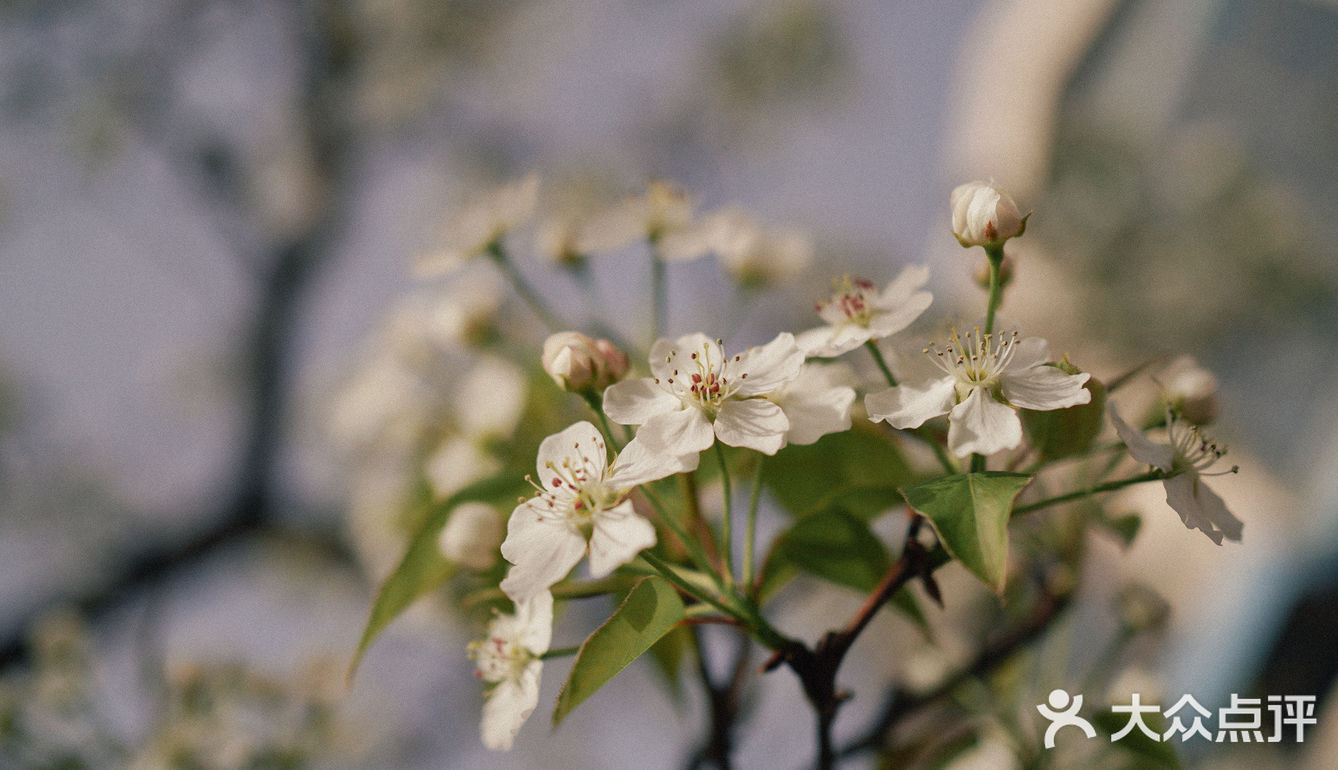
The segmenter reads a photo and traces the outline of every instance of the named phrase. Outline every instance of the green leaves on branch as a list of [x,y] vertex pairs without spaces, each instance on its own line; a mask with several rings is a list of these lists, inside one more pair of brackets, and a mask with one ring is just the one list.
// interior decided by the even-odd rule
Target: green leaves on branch
[[581,646],[569,676],[559,695],[553,717],[555,727],[563,718],[668,633],[685,617],[685,607],[676,590],[665,580],[652,576],[641,580],[609,619],[589,636]]
[[979,472],[944,477],[903,488],[902,493],[910,507],[928,519],[948,553],[963,564],[996,592],[1001,594],[1005,585],[1008,544],[1007,526],[1016,498],[1031,479],[1030,475],[999,472]]
[[404,556],[382,585],[373,604],[362,635],[348,670],[348,679],[352,678],[364,652],[384,628],[417,599],[438,588],[454,574],[457,567],[441,555],[437,539],[454,508],[464,502],[486,502],[496,504],[513,504],[517,496],[528,487],[510,473],[478,481],[462,489],[444,501],[430,505],[422,522],[410,540]]
[[827,435],[813,445],[789,445],[767,460],[763,473],[763,481],[777,499],[791,514],[802,515],[839,507],[867,521],[887,510],[896,499],[896,488],[915,480],[916,476],[903,457],[897,445],[888,436],[872,427],[858,426],[851,430]]

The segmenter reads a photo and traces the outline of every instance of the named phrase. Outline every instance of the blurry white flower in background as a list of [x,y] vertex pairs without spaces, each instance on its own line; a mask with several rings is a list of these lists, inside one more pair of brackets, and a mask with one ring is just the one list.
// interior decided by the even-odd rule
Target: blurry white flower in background
[[500,513],[490,505],[474,502],[467,502],[454,507],[438,538],[439,549],[445,558],[473,570],[485,570],[493,565],[500,556],[499,548],[504,536],[504,521]]
[[421,278],[429,278],[448,274],[475,257],[481,256],[509,231],[525,223],[533,214],[538,194],[539,177],[532,174],[520,180],[494,189],[472,201],[454,215],[442,234],[443,242],[440,247],[420,257],[414,265],[414,274]]

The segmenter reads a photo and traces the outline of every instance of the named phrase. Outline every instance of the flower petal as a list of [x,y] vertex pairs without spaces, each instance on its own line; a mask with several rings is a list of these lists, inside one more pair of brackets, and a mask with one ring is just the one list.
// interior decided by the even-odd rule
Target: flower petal
[[1185,472],[1164,481],[1167,502],[1179,515],[1183,523],[1190,529],[1199,529],[1220,546],[1223,539],[1240,542],[1244,524],[1226,509],[1225,502],[1208,487],[1196,473]]
[[1015,410],[995,400],[986,388],[973,388],[968,397],[950,411],[948,443],[950,451],[958,457],[965,457],[971,454],[987,455],[1018,446],[1022,439],[1021,423]]
[[789,443],[810,444],[827,434],[848,430],[851,426],[851,409],[855,396],[855,390],[839,381],[847,368],[839,365],[828,366],[806,365],[797,379],[771,399],[780,405],[791,425],[786,438]]
[[654,481],[681,472],[693,470],[697,467],[699,456],[696,452],[685,455],[678,455],[649,449],[643,440],[638,437],[629,442],[617,456],[611,471],[605,480],[608,486],[620,489],[627,489],[649,481]]
[[626,501],[618,506],[597,516],[589,545],[590,577],[598,578],[606,576],[618,567],[631,561],[641,551],[654,546],[657,540],[653,524],[634,512],[630,501]]
[[637,378],[623,381],[612,385],[604,391],[603,407],[606,414],[612,421],[625,425],[639,425],[648,421],[654,416],[679,409],[682,405],[679,398],[661,388],[650,378]]
[[881,292],[875,302],[876,308],[887,309],[897,307],[905,303],[918,292],[927,283],[930,273],[927,265],[913,265],[903,268],[898,274]]
[[[1012,355],[1006,368],[1005,373],[1024,370],[1049,362],[1051,358],[1048,343],[1045,339],[1038,337],[1026,337],[1020,339],[1015,343]],[[1004,334],[1000,331],[999,336]]]
[[701,333],[694,333],[679,337],[675,340],[660,338],[652,345],[649,356],[649,364],[653,376],[663,381],[673,376],[674,369],[693,366],[680,359],[690,359],[694,353],[713,362],[722,361],[723,352],[715,340]]
[[554,468],[574,467],[586,470],[591,478],[602,478],[607,462],[607,452],[602,434],[588,421],[580,421],[555,434],[546,437],[539,446],[536,459],[537,479],[546,490],[557,486],[553,480],[562,481],[554,475]]
[[538,501],[531,500],[516,507],[508,524],[508,535],[501,547],[502,555],[514,565],[499,587],[515,602],[522,602],[550,588],[565,577],[584,555],[587,545],[585,538],[564,521],[541,515]]
[[714,433],[710,422],[700,410],[694,407],[687,407],[656,415],[641,426],[635,437],[645,445],[646,450],[664,455],[679,457],[704,451],[714,443]]
[[871,319],[868,330],[873,338],[878,339],[887,337],[906,328],[922,314],[932,303],[932,293],[921,290],[899,301],[896,305],[875,313]]
[[715,434],[722,442],[731,446],[750,448],[768,455],[775,454],[785,443],[785,435],[791,424],[779,405],[763,399],[728,400],[720,409],[714,425]]
[[1144,434],[1128,425],[1118,414],[1114,401],[1107,401],[1107,412],[1111,422],[1119,437],[1125,444],[1131,456],[1139,462],[1154,466],[1164,471],[1171,471],[1174,461],[1174,451],[1172,447],[1151,441]]
[[802,332],[796,336],[796,344],[807,356],[827,358],[839,356],[858,347],[871,338],[870,329],[851,323],[843,322],[838,324],[819,327]]
[[481,725],[481,738],[485,746],[492,750],[505,751],[510,749],[517,733],[537,705],[539,694],[539,682],[542,669],[542,661],[536,660],[528,663],[515,680],[505,680],[497,684],[488,695],[483,706]]
[[520,643],[533,654],[540,655],[548,651],[551,641],[553,621],[553,597],[550,591],[542,591],[525,601],[516,603],[516,620],[520,629],[519,638]]
[[805,357],[797,345],[792,334],[784,331],[766,345],[750,348],[737,356],[738,360],[730,366],[730,378],[737,378],[738,394],[745,396],[760,395],[774,390],[798,376]]
[[1085,372],[1071,375],[1056,367],[1041,364],[1021,371],[1006,372],[1000,377],[1003,396],[1014,406],[1035,410],[1053,410],[1090,402],[1091,393],[1082,386],[1091,376]]
[[871,421],[887,420],[893,427],[900,429],[917,428],[929,419],[948,413],[955,403],[955,383],[951,377],[934,380],[919,388],[908,385],[902,385],[866,395],[865,406]]

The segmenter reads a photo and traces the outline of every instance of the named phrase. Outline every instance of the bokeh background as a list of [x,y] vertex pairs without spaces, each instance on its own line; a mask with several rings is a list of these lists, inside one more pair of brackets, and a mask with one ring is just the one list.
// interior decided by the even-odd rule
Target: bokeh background
[[[12,0],[0,6],[0,699],[34,703],[34,673],[46,665],[70,676],[40,686],[88,689],[87,711],[46,717],[35,741],[103,767],[149,753],[168,725],[230,756],[271,728],[326,767],[678,767],[701,729],[691,710],[649,693],[646,672],[630,669],[550,736],[541,723],[562,676],[548,673],[540,710],[509,755],[488,755],[477,742],[478,689],[462,649],[475,630],[411,615],[378,640],[350,689],[342,678],[378,577],[352,543],[347,467],[329,437],[333,401],[381,318],[411,284],[411,261],[434,244],[453,207],[484,186],[528,173],[622,193],[661,177],[681,182],[709,207],[733,203],[811,234],[821,258],[792,295],[737,318],[711,270],[688,266],[672,275],[674,295],[693,298],[670,327],[682,333],[701,312],[736,320],[741,343],[810,324],[804,312],[834,271],[888,279],[902,264],[930,263],[941,310],[979,302],[967,258],[948,233],[947,193],[960,181],[992,177],[1035,215],[1017,249],[1019,276],[1003,312],[1107,377],[1126,361],[1186,351],[1218,373],[1223,411],[1218,431],[1244,469],[1220,487],[1246,525],[1244,543],[1219,549],[1183,530],[1168,509],[1150,520],[1134,553],[1111,549],[1100,570],[1143,576],[1172,602],[1172,623],[1141,664],[1167,694],[1221,704],[1229,692],[1333,696],[1338,651],[1338,415],[1330,405],[1338,353],[1338,4],[1324,0],[944,0],[940,2],[758,2],[318,0],[285,3],[245,0]],[[740,737],[741,766],[797,766],[808,754],[807,715],[792,682],[768,683]],[[1324,706],[1306,744],[1247,761],[1328,768],[1338,762],[1338,709]],[[218,736],[190,719],[199,692],[245,704]],[[1219,767],[1239,760],[1199,747],[1185,758]],[[611,266],[607,282],[644,280]]]

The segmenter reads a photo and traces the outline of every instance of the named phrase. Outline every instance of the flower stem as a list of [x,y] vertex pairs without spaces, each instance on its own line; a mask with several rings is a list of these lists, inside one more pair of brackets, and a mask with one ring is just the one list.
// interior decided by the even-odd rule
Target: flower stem
[[742,572],[742,584],[751,596],[753,592],[756,530],[757,517],[762,484],[763,466],[766,456],[759,453],[751,487],[746,527]]
[[486,254],[505,276],[522,299],[551,332],[556,332],[566,328],[565,324],[551,311],[541,297],[521,274],[510,259],[500,241],[495,240],[486,247]]
[[724,453],[721,443],[716,440],[714,447],[721,475],[722,487],[723,508],[721,534],[721,554],[723,567],[722,572],[726,585],[732,587],[734,578],[733,573],[732,534],[732,499],[730,478]]
[[1107,482],[1016,507],[1012,510],[1012,515],[1016,516],[1062,503],[1083,498],[1097,494],[1113,491],[1136,484],[1152,481],[1164,480],[1176,474],[1155,469],[1148,472],[1135,476]]
[[651,265],[651,306],[650,345],[654,343],[662,333],[667,315],[667,299],[666,266],[660,255],[658,236],[652,235],[647,239],[650,247]]
[[622,450],[622,445],[614,435],[607,417],[598,398],[594,393],[582,393],[582,397],[590,408],[598,417],[604,435],[609,444],[615,451],[620,453]]
[[655,509],[661,521],[665,523],[684,546],[696,567],[711,576],[716,585],[723,590],[724,584],[718,572],[697,541],[689,537],[681,522],[669,514],[659,497],[644,483],[639,489]]
[[898,386],[898,382],[889,367],[884,357],[872,339],[864,343],[890,386],[894,387]]
[[580,651],[580,646],[572,646],[562,648],[552,649],[538,656],[540,659],[545,660],[561,657],[571,656],[576,654]]
[[651,551],[647,550],[642,552],[638,555],[645,561],[659,574],[684,593],[700,600],[714,607],[722,613],[752,627],[748,618],[736,608],[730,606],[719,598],[707,594],[679,575],[672,565],[662,560]]
[[1001,272],[1001,266],[1004,254],[1003,244],[993,246],[984,246],[989,264],[989,292],[985,322],[984,334],[988,335],[993,333],[995,315],[1002,295]]

